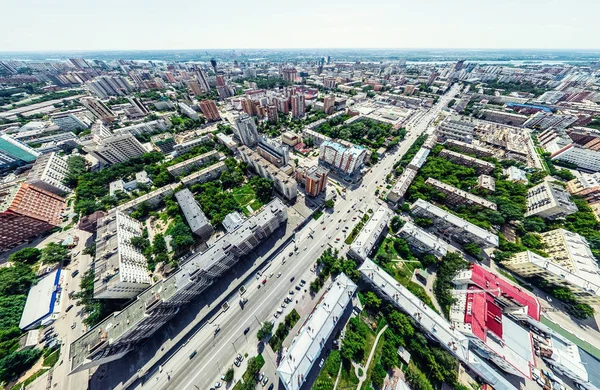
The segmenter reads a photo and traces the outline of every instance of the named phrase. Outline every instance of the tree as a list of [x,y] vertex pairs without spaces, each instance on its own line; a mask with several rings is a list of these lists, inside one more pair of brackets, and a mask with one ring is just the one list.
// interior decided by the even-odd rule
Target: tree
[[254,177],[250,182],[250,184],[253,188],[255,192],[257,197],[261,202],[266,203],[270,201],[272,197],[273,186],[273,182],[272,180],[260,177]]
[[224,380],[229,383],[230,382],[234,379],[234,371],[233,367],[230,367],[226,372],[224,376]]
[[395,334],[399,336],[404,339],[407,339],[413,336],[414,332],[414,328],[409,318],[405,315],[399,312],[394,310],[388,316],[388,321],[389,325]]
[[437,264],[437,258],[432,254],[426,254],[421,258],[421,262],[424,267],[428,267],[432,265]]
[[41,254],[41,260],[45,263],[58,263],[67,260],[69,256],[69,252],[67,248],[59,243],[51,242],[46,245],[46,247],[42,249]]
[[28,247],[19,250],[10,255],[8,260],[11,262],[15,262],[29,264],[33,264],[40,260],[41,256],[41,252],[39,249],[32,247]]
[[31,367],[42,355],[42,350],[36,348],[32,349],[26,349],[14,352],[5,357],[0,360],[0,382],[7,382],[18,375]]
[[87,169],[86,160],[81,156],[70,156],[67,161],[67,172],[63,181],[64,184],[72,188],[76,187],[79,181],[79,177],[85,173]]
[[255,377],[258,373],[259,372],[262,365],[260,361],[255,357],[252,357],[248,359],[247,369],[246,373],[247,373],[249,377]]
[[381,304],[381,299],[376,296],[373,292],[369,291],[364,295],[364,299],[365,307],[375,312],[378,310]]
[[568,312],[576,318],[580,319],[584,319],[591,318],[594,316],[595,312],[594,308],[587,304],[583,303],[577,303],[568,307]]
[[404,225],[404,221],[398,216],[394,216],[391,220],[390,225],[391,230],[395,233]]
[[479,258],[481,254],[481,248],[476,243],[470,242],[471,243],[464,244],[462,247],[463,250],[472,257]]
[[171,244],[176,252],[179,252],[185,249],[194,244],[194,239],[191,231],[189,227],[183,222],[177,222],[170,230],[170,234],[172,238]]
[[258,330],[257,335],[258,341],[263,340],[269,337],[272,333],[273,327],[274,327],[273,323],[267,321],[262,324],[262,327]]
[[325,201],[324,206],[327,208],[334,208],[335,203],[333,199],[329,199]]

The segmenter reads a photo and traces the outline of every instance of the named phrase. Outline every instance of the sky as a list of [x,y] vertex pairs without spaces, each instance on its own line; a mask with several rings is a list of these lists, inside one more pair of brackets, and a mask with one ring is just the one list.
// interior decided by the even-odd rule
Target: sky
[[2,32],[0,36],[0,51],[123,50],[291,48],[473,48],[500,49],[521,48],[554,49],[600,49],[600,0],[328,0],[217,0],[1,0]]

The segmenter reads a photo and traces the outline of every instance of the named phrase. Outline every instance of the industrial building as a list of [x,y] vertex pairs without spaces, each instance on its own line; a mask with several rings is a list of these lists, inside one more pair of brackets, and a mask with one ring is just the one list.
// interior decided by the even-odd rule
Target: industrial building
[[352,306],[352,299],[358,286],[342,272],[333,282],[330,289],[325,293],[297,334],[294,338],[290,347],[284,350],[278,367],[277,372],[286,390],[300,390],[307,379],[311,370],[320,356],[327,341],[331,337],[347,309]]
[[60,315],[60,304],[63,293],[61,283],[61,268],[57,267],[55,270],[45,275],[32,285],[28,294],[26,302],[20,319],[19,328],[24,331],[36,329],[42,326],[47,326],[56,320]]
[[96,255],[94,265],[95,272],[94,287],[94,299],[130,299],[136,296],[150,286],[152,279],[147,268],[147,261],[141,250],[130,242],[133,237],[142,237],[143,228],[141,223],[120,211],[115,210],[98,221],[96,241]]
[[158,282],[143,292],[129,305],[120,311],[112,314],[89,331],[71,343],[69,353],[71,372],[77,372],[118,359],[137,347],[145,339],[153,334],[178,313],[179,309],[195,299],[233,266],[237,263],[239,258],[248,254],[278,229],[287,219],[287,208],[278,198],[263,207],[259,213],[247,219],[232,232],[222,237],[205,251],[194,255],[181,264],[179,269],[169,277]]
[[210,237],[214,230],[208,219],[202,210],[198,202],[195,200],[193,195],[190,190],[187,188],[175,193],[175,197],[183,213],[187,223],[193,233],[205,240]]
[[471,243],[475,243],[483,248],[497,247],[499,243],[499,238],[490,232],[475,225],[422,199],[419,199],[411,205],[411,210],[414,215],[421,218],[427,218],[433,220],[433,227],[443,236],[462,244]]
[[578,211],[577,207],[570,199],[569,193],[560,185],[545,179],[543,182],[529,189],[527,195],[527,209],[525,217],[536,216],[553,219],[560,218],[574,213]]
[[34,162],[39,157],[40,153],[39,153],[23,143],[16,140],[6,134],[0,135],[0,170],[25,165]]

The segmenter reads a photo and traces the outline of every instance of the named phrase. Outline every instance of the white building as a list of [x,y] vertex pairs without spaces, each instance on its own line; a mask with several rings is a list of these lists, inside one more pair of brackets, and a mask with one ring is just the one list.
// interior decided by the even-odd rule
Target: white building
[[178,105],[183,115],[195,120],[199,119],[198,113],[186,104],[182,102],[179,102]]
[[253,146],[257,144],[259,139],[258,133],[257,129],[256,124],[253,118],[246,114],[241,114],[235,118],[232,129],[234,133],[243,145],[249,146]]
[[147,152],[139,141],[131,134],[127,133],[103,138],[102,139],[95,137],[91,140],[84,143],[84,150],[95,158],[101,163],[107,165],[123,162],[135,157],[141,156]]
[[289,348],[283,351],[281,360],[277,372],[286,390],[300,390],[305,382],[312,368],[318,360],[324,346],[333,333],[347,307],[351,306],[352,298],[358,286],[343,273],[336,278],[331,287],[322,298],[300,330]]
[[589,149],[576,144],[570,144],[567,146],[560,149],[551,155],[551,160],[557,160],[577,165],[580,168],[595,172],[600,172],[600,150]]
[[417,170],[406,168],[396,182],[388,194],[387,197],[388,200],[395,203],[402,199],[408,189],[412,183],[417,174]]
[[472,118],[456,116],[452,116],[441,122],[436,131],[438,136],[438,137],[444,140],[449,139],[453,139],[469,143],[471,143],[476,126]]
[[71,190],[63,184],[65,178],[68,171],[68,167],[67,163],[63,158],[59,157],[56,153],[52,152],[53,153],[44,154],[37,159],[34,165],[27,175],[27,182],[34,185],[39,188],[43,189],[58,195],[63,196]]
[[192,232],[200,237],[204,239],[208,239],[214,230],[208,219],[205,215],[200,206],[189,189],[186,188],[176,193],[175,197]]
[[431,234],[410,222],[406,222],[397,234],[406,241],[413,250],[422,254],[432,254],[439,258],[443,257],[447,254],[448,245],[445,241]]
[[570,199],[569,192],[560,185],[545,179],[545,181],[529,189],[527,195],[527,211],[524,217],[537,216],[545,218],[560,218],[574,213],[578,211],[577,207]]
[[140,250],[131,243],[132,238],[142,236],[143,230],[141,223],[120,211],[113,211],[98,221],[96,244],[95,275],[94,288],[94,298],[101,299],[129,299],[134,297],[151,285],[152,281],[147,266],[147,260]]
[[386,206],[381,205],[370,217],[351,245],[348,255],[355,258],[360,261],[366,259],[377,244],[387,234],[388,228],[388,224],[391,218],[391,211]]

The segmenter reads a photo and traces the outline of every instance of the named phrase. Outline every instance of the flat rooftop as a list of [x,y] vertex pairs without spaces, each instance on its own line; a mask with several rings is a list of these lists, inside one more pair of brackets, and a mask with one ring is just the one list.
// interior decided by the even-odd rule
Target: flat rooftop
[[38,326],[36,323],[53,314],[58,307],[58,303],[60,300],[60,290],[59,286],[61,273],[60,267],[58,269],[50,273],[39,279],[37,283],[30,288],[19,325],[21,329],[26,330],[30,327],[34,328]]

